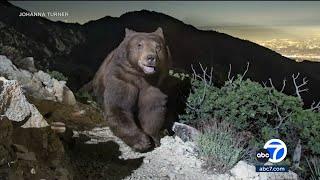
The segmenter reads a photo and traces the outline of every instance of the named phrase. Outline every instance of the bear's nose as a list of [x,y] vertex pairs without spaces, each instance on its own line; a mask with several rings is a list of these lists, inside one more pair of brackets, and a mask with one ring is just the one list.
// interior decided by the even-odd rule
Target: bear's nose
[[154,63],[156,59],[155,55],[147,55],[147,59],[148,63]]

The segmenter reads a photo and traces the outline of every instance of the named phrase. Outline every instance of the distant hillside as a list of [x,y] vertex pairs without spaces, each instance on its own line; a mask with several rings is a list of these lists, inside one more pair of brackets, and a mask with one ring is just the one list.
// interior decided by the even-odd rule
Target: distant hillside
[[0,2],[0,47],[1,53],[8,54],[16,58],[20,58],[26,56],[34,56],[38,67],[43,69],[47,68],[57,70],[69,76],[69,84],[73,89],[77,89],[92,78],[95,72],[107,54],[121,42],[124,36],[124,30],[126,27],[138,31],[142,31],[149,32],[153,31],[158,27],[162,27],[173,57],[173,66],[190,72],[190,65],[200,62],[204,65],[214,67],[216,82],[221,84],[226,78],[230,63],[232,65],[232,73],[242,73],[245,69],[247,62],[250,62],[250,68],[246,76],[256,81],[262,82],[272,78],[276,87],[281,87],[282,81],[285,77],[289,82],[286,91],[287,95],[294,93],[291,81],[291,74],[299,72],[309,80],[309,91],[304,94],[304,99],[308,104],[315,100],[320,100],[320,63],[308,62],[297,63],[271,50],[248,41],[243,40],[221,33],[213,31],[202,31],[164,14],[145,10],[125,13],[118,18],[108,16],[94,21],[91,21],[83,25],[58,22],[53,22],[43,18],[35,17],[30,17],[18,18],[19,12],[24,10],[5,2]]

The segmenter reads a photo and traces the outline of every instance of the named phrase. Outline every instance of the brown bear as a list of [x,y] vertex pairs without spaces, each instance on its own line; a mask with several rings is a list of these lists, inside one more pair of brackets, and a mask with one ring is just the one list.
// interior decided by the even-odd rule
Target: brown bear
[[171,60],[169,50],[165,42],[164,36],[161,27],[152,33],[136,32],[125,28],[125,37],[118,47],[111,52],[106,58],[95,75],[91,85],[93,89],[93,94],[101,104],[104,112],[104,116],[107,121],[109,126],[116,136],[120,137],[123,141],[137,151],[143,152],[151,149],[154,145],[158,146],[160,142],[159,132],[163,125],[166,117],[167,106],[167,96],[160,89],[168,74],[170,64]]

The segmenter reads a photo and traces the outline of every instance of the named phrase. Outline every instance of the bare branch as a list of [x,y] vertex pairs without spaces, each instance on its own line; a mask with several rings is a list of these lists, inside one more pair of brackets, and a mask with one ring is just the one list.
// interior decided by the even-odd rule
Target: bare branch
[[[284,78],[282,87],[280,91],[281,92],[283,92],[286,85],[286,78],[285,80]],[[276,89],[271,78],[268,79],[270,84],[273,89]],[[268,87],[266,84],[266,82],[263,82],[264,87]]]
[[316,111],[320,112],[320,100],[316,105],[316,103],[314,100],[313,103],[312,102],[310,110],[315,111]]
[[276,89],[275,86],[274,86],[271,78],[268,79],[270,84],[273,89]]
[[302,80],[302,83],[301,84],[297,84],[297,80],[299,77],[300,74],[299,71],[297,75],[293,74],[292,77],[296,92],[296,94],[300,100],[302,100],[301,93],[302,92],[308,91],[308,88],[303,88],[306,84],[307,86],[308,81],[308,79],[307,81],[305,76]]
[[206,92],[208,84],[206,78],[207,74],[206,70],[207,72],[207,67],[205,68],[204,69],[201,63],[199,63],[201,69],[203,74],[203,78],[202,79],[204,84],[204,88],[202,96],[201,100],[200,98],[198,104],[200,105],[204,101],[206,94]]
[[268,87],[267,84],[267,82],[263,82],[265,81],[262,82],[264,87]]
[[193,107],[188,103],[186,103],[186,106],[191,109],[195,111],[198,110],[194,107]]
[[201,63],[199,63],[201,69],[203,73],[204,78],[206,74],[207,67],[205,68],[204,69]]
[[[279,104],[278,106],[277,102],[273,102],[273,104],[275,107],[279,122],[279,124],[273,129],[278,130],[286,119],[290,118],[290,117],[292,114],[292,112],[288,113],[289,112],[285,112],[287,113],[285,117],[282,116],[279,110]],[[273,88],[269,90],[269,95],[272,95],[272,90],[273,89],[276,90],[275,86],[274,86],[271,78],[270,78],[268,79],[270,84],[271,88]],[[285,86],[285,84],[286,80],[283,80],[283,86],[281,90],[281,92],[282,92]],[[267,87],[266,82],[263,82],[264,86]]]
[[278,126],[275,127],[275,129],[279,129],[281,126],[284,120],[285,120],[291,116],[293,114],[291,113],[288,114],[284,117],[283,118],[281,114],[280,114],[278,106],[276,106],[276,110],[278,118],[280,122],[279,122]]
[[191,68],[193,72],[194,79],[198,79],[197,78],[201,80],[203,80],[202,77],[198,75],[193,67],[192,63],[191,65]]
[[[207,71],[207,67],[204,68],[200,62],[199,65],[202,71],[202,76],[198,75],[195,70],[192,64],[191,67],[191,68],[193,72],[193,77],[194,79],[198,79],[202,81],[204,85],[204,87],[202,95],[199,95],[197,98],[196,106],[198,106],[202,104],[206,96],[207,88],[208,86],[212,85],[213,74],[213,70],[212,66],[210,69],[210,73],[208,76]],[[192,107],[190,104],[186,103],[186,104],[190,109],[195,110],[196,110],[197,107]]]
[[231,77],[231,72],[232,68],[230,63],[229,65],[228,78],[229,81],[232,82],[234,78],[234,76]]
[[281,92],[283,92],[285,88],[286,84],[286,79],[283,80],[283,85],[280,91]]
[[247,62],[246,70],[245,71],[242,75],[240,79],[240,81],[242,81],[247,72],[249,68],[250,64],[251,63]]

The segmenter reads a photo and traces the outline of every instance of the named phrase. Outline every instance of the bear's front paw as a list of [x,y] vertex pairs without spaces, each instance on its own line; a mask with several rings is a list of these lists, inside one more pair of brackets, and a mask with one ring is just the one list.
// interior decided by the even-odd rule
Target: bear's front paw
[[139,135],[133,138],[136,138],[132,140],[134,141],[134,143],[132,147],[135,151],[141,152],[145,152],[149,150],[153,147],[150,137],[143,133],[139,133]]
[[151,136],[154,144],[156,146],[154,147],[159,147],[160,145],[160,137],[158,136]]

